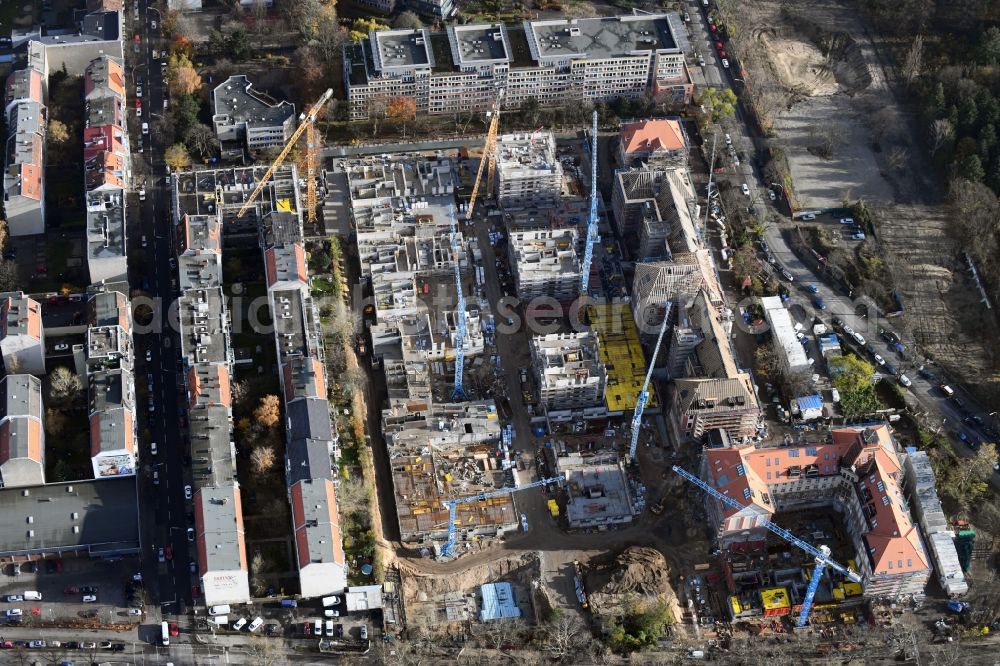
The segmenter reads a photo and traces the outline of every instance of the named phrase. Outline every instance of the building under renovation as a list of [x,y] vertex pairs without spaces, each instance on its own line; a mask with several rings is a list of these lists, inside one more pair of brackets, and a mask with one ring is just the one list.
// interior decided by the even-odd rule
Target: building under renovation
[[617,453],[603,451],[586,455],[573,453],[555,458],[558,471],[564,477],[567,496],[566,517],[570,527],[574,529],[583,529],[631,522],[634,516],[640,509],[630,490],[628,476]]
[[648,335],[656,335],[663,320],[666,303],[670,302],[680,309],[687,309],[702,290],[714,307],[723,307],[722,293],[715,266],[709,249],[700,249],[693,253],[683,253],[673,256],[670,261],[636,262],[631,296],[636,323],[642,333]]
[[554,205],[558,203],[562,191],[563,169],[556,156],[554,135],[550,132],[535,132],[528,134],[509,134],[500,136],[497,140],[496,149],[495,193],[498,201],[504,209],[512,209],[535,205]]
[[693,186],[686,171],[681,169],[638,169],[617,171],[613,185],[612,206],[615,225],[629,252],[638,260],[669,259],[673,254],[694,252],[700,248],[696,231],[697,201]]
[[598,338],[593,332],[580,333],[554,334],[532,337],[531,342],[531,354],[539,392],[539,403],[548,411],[570,410],[602,406],[607,380],[606,369],[600,360]]

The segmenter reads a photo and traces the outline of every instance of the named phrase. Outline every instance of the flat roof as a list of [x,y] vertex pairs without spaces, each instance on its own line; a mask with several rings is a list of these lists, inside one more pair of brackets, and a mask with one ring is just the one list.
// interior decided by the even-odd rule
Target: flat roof
[[525,29],[533,57],[541,62],[572,59],[603,59],[663,50],[674,51],[679,50],[678,42],[667,20],[667,14],[650,14],[645,15],[590,18],[525,21]]
[[280,125],[295,117],[295,106],[289,102],[275,100],[265,93],[255,89],[246,75],[234,75],[214,88],[213,98],[216,117],[226,116],[225,125],[238,124],[257,125],[266,127]]
[[0,381],[0,419],[27,416],[41,418],[42,408],[41,381],[37,378],[27,374],[13,374],[3,377]]
[[448,38],[454,64],[459,67],[506,62],[511,59],[511,50],[508,44],[505,26],[499,24],[484,24],[452,25],[447,28]]
[[772,336],[785,355],[789,368],[796,369],[807,367],[809,359],[802,345],[798,340],[790,314],[779,297],[762,297],[761,304],[764,309],[766,318],[771,327]]
[[389,71],[396,69],[408,69],[421,66],[434,67],[435,60],[430,45],[430,31],[426,29],[417,30],[396,30],[372,31],[370,38],[375,47],[373,54],[376,70]]
[[135,477],[116,477],[98,480],[88,480],[31,487],[0,488],[0,557],[8,557],[43,551],[56,552],[80,549],[94,553],[105,552],[109,554],[135,552],[140,548]]
[[565,475],[568,498],[566,508],[566,514],[570,524],[583,526],[602,522],[607,520],[630,521],[633,515],[633,502],[629,495],[627,476],[616,455],[595,457],[591,459],[585,458],[579,454],[572,454],[568,456],[555,458],[559,471]]
[[186,292],[178,302],[178,314],[181,332],[182,355],[187,357],[189,367],[201,363],[227,363],[229,353],[227,336],[228,326],[226,320],[223,295],[221,287],[201,289],[193,289]]
[[122,190],[116,188],[111,190],[94,190],[86,193],[87,220],[87,234],[88,256],[91,260],[124,257],[126,250],[125,227],[125,217]]
[[236,475],[234,446],[232,442],[228,408],[221,405],[210,405],[189,409],[188,418],[192,463],[191,467],[193,484],[195,489],[233,485]]

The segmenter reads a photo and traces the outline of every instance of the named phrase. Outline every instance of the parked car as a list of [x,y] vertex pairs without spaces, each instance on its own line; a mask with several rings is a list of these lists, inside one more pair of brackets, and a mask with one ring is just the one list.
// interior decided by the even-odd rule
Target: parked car
[[826,305],[824,300],[819,297],[815,297],[812,302],[815,307],[820,310],[826,310]]
[[19,617],[23,616],[23,610],[19,608],[15,608],[6,610],[6,617],[10,618],[13,617]]
[[750,191],[749,186],[746,184],[748,183],[744,183],[740,186],[742,191],[745,196],[750,196]]
[[811,213],[806,213],[808,214],[802,215],[800,219],[806,221],[812,221],[816,219],[816,215]]
[[256,617],[250,624],[247,628],[248,632],[252,633],[256,631],[262,626],[264,621],[261,617]]
[[87,594],[83,595],[81,601],[84,603],[90,603],[97,602],[97,596],[93,594]]
[[360,637],[363,641],[368,639],[368,633],[367,626],[363,624],[360,628]]
[[787,280],[791,282],[794,281],[794,278],[787,269],[783,268],[781,270],[781,275]]
[[805,287],[806,288],[808,292],[813,294],[817,294],[819,290],[816,284],[810,284]]
[[856,232],[852,234],[851,238],[854,240],[865,240],[866,238],[865,234],[862,232]]
[[158,552],[158,561],[163,564],[166,560],[164,548],[160,548]]
[[847,218],[843,218],[839,219],[839,223],[842,224],[852,224],[852,226],[855,222],[854,219],[850,217],[845,217]]
[[904,374],[900,374],[898,378],[899,383],[903,386],[909,388],[912,384],[911,380]]
[[246,618],[239,618],[234,624],[233,622],[232,628],[234,631],[238,631],[242,629],[248,622]]
[[23,595],[17,594],[11,594],[4,597],[6,602],[10,603],[23,601],[24,599]]
[[187,500],[191,500],[193,495],[192,490],[192,486],[188,485],[185,485],[184,489],[184,493],[185,497]]
[[80,589],[80,593],[85,594],[97,594],[98,590],[97,586],[81,586]]
[[33,640],[28,643],[28,647],[34,649],[41,649],[47,647],[46,641],[42,640]]
[[[723,57],[721,60],[721,65],[722,63],[723,68],[728,69],[730,66],[729,60],[727,58]],[[722,55],[725,55],[725,52],[723,50]],[[737,159],[737,166],[739,166],[738,161]]]

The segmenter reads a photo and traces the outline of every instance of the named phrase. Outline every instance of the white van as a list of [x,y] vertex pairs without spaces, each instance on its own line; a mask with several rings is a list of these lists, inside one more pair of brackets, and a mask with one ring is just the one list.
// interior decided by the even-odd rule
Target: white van
[[27,601],[38,601],[42,600],[42,594],[37,591],[25,591],[23,594],[24,599]]
[[169,624],[164,620],[161,624],[161,641],[163,646],[169,646],[170,642]]
[[228,625],[229,621],[228,620],[228,616],[224,615],[218,615],[220,616],[215,616],[211,618],[210,622],[219,626]]
[[341,598],[335,595],[322,598],[321,602],[323,607],[327,607],[337,605],[341,603]]
[[209,607],[208,611],[209,615],[215,616],[228,614],[231,610],[230,606],[227,604]]
[[941,385],[940,388],[942,392],[946,397],[950,398],[954,396],[955,394],[954,390],[950,386],[946,385]]

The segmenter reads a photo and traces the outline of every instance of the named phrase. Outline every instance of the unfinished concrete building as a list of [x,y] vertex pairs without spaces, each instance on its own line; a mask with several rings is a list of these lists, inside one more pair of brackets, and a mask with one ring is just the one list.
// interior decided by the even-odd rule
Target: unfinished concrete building
[[509,240],[510,248],[508,254],[518,296],[523,300],[544,296],[549,296],[561,302],[570,302],[578,296],[582,270],[577,249],[577,230],[572,228],[553,230],[529,230],[510,233]]
[[563,169],[556,156],[554,135],[550,132],[536,132],[532,133],[501,135],[497,141],[496,152],[495,193],[499,203],[504,209],[514,209],[534,205],[555,205],[560,198],[562,189]]
[[[689,351],[686,356],[683,377],[675,375],[674,392],[671,407],[671,424],[678,440],[688,439],[699,440],[710,430],[723,429],[731,439],[741,441],[757,434],[762,413],[750,375],[738,367],[722,317],[711,302],[706,292],[702,291],[675,327],[675,341],[679,336]],[[668,359],[668,365],[675,365],[679,358],[679,352]]]
[[566,516],[571,529],[583,529],[629,523],[640,509],[630,489],[629,477],[617,453],[611,452],[598,452],[593,454],[573,453],[555,458],[557,470],[564,477],[567,496]]
[[607,378],[606,368],[600,360],[597,336],[591,332],[582,333],[554,334],[532,337],[531,342],[531,355],[539,393],[539,403],[548,411],[570,410],[603,405]]
[[677,254],[669,261],[647,262],[636,263],[631,294],[635,321],[641,332],[648,335],[658,333],[666,303],[670,302],[680,309],[688,309],[698,294],[704,290],[710,302],[717,307],[723,307],[722,291],[718,281],[717,271],[710,250],[703,249],[692,253]]
[[672,254],[697,251],[701,246],[696,230],[697,201],[693,186],[686,171],[679,169],[644,169],[640,170],[618,170],[613,184],[612,207],[615,225],[621,237],[625,239],[627,248],[637,260],[669,258]]

